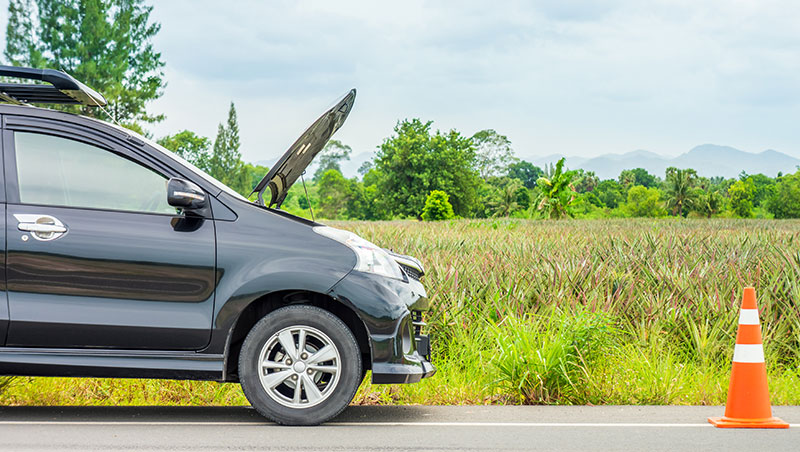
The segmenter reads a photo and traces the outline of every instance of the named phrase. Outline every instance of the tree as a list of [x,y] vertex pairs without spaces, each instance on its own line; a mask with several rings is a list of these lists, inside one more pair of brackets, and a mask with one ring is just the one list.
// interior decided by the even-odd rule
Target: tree
[[674,167],[669,167],[666,171],[666,191],[667,205],[671,210],[673,215],[687,215],[697,197],[697,193],[695,190],[695,185],[697,178],[697,174],[695,170],[691,169],[678,169]]
[[391,214],[388,212],[385,199],[380,190],[378,184],[382,181],[384,176],[377,169],[372,168],[363,175],[363,184],[354,179],[350,181],[353,193],[348,206],[349,217],[367,220],[382,220],[391,218]]
[[[6,35],[5,59],[12,65],[62,69],[104,95],[109,102],[108,111],[120,122],[155,122],[163,119],[163,115],[148,115],[145,107],[147,103],[161,96],[164,87],[163,72],[164,63],[159,52],[155,51],[151,42],[160,29],[160,24],[150,22],[151,6],[145,6],[142,0],[9,0],[9,17]],[[98,109],[84,106],[64,105],[57,108],[90,116],[104,118],[104,113]]]
[[648,172],[643,168],[636,168],[629,170],[623,170],[619,177],[619,183],[627,189],[632,186],[639,185],[649,188],[657,186],[659,182],[658,178]]
[[748,179],[743,181],[741,180],[735,182],[727,191],[731,201],[731,208],[737,216],[744,218],[749,218],[753,216],[753,202],[755,189],[752,180]]
[[351,194],[350,185],[349,181],[337,169],[328,169],[321,177],[318,183],[319,208],[321,217],[331,219],[335,219],[346,215],[345,210]]
[[506,185],[495,190],[487,206],[490,210],[493,217],[507,217],[520,208],[518,201],[518,192],[520,188],[528,192],[517,179],[512,179]]
[[773,195],[766,203],[768,211],[774,215],[776,219],[800,218],[800,170],[793,174],[780,177],[777,184]]
[[329,170],[334,169],[337,171],[341,172],[340,162],[344,160],[349,160],[352,150],[350,146],[344,144],[338,140],[329,140],[319,154],[315,158],[318,162],[318,166],[312,179],[317,182],[323,174]]
[[600,182],[595,190],[593,191],[602,203],[607,207],[613,209],[624,203],[626,198],[624,194],[624,191],[622,186],[614,180],[605,180]]
[[693,206],[693,210],[709,218],[718,213],[722,210],[723,202],[723,196],[718,192],[709,190],[709,191],[703,193],[698,196]]
[[239,132],[237,116],[234,104],[231,102],[226,125],[219,124],[217,136],[214,143],[212,152],[208,159],[206,170],[210,175],[234,190],[247,196],[252,188],[244,164],[241,159]]
[[377,185],[385,204],[387,211],[394,215],[419,217],[424,207],[427,194],[434,190],[441,190],[451,194],[450,202],[456,215],[467,217],[478,207],[478,188],[481,181],[475,169],[476,155],[472,140],[463,136],[455,130],[445,133],[438,131],[431,133],[431,122],[423,122],[417,119],[399,121],[394,130],[394,134],[382,143],[375,158],[376,168],[381,177]]
[[776,180],[763,174],[749,175],[743,171],[738,178],[743,181],[751,181],[754,189],[753,198],[753,206],[759,206],[765,204],[768,199],[770,199],[776,187]]
[[[248,195],[252,190],[268,172],[269,168],[265,166],[248,163],[245,163],[243,171],[246,175],[247,184],[246,185],[247,193],[243,194]],[[292,197],[293,193],[289,191],[284,202],[288,202]]]
[[185,130],[176,134],[163,137],[156,141],[163,147],[177,154],[202,170],[207,164],[211,142],[209,138],[200,136],[189,130]]
[[498,134],[494,129],[487,129],[475,133],[472,138],[477,154],[477,168],[480,175],[483,179],[500,176],[507,173],[510,165],[514,164],[517,160],[511,147],[511,143],[506,136]]
[[426,199],[423,211],[421,216],[424,221],[430,221],[445,220],[454,218],[454,211],[452,206],[449,201],[449,197],[446,192],[439,190],[434,190],[429,193]]
[[530,189],[534,188],[539,177],[543,177],[544,173],[541,168],[538,167],[527,161],[522,160],[511,164],[508,168],[508,177],[514,179],[520,180],[526,188]]
[[536,210],[542,214],[545,218],[558,219],[572,214],[569,208],[571,203],[574,201],[576,194],[572,184],[576,176],[576,171],[563,171],[563,167],[565,162],[565,158],[561,158],[556,165],[551,177],[540,177],[537,181],[537,185],[541,192],[536,202]]
[[517,203],[522,210],[527,210],[530,206],[531,201],[531,197],[529,189],[525,187],[520,185],[517,189],[515,194]]
[[626,204],[623,206],[623,210],[629,215],[635,217],[660,217],[667,213],[661,205],[661,192],[656,188],[649,188],[638,185],[630,188],[628,192]]
[[578,169],[576,172],[576,180],[574,186],[576,192],[581,193],[590,192],[594,190],[599,184],[600,180],[593,171],[585,171],[582,169]]

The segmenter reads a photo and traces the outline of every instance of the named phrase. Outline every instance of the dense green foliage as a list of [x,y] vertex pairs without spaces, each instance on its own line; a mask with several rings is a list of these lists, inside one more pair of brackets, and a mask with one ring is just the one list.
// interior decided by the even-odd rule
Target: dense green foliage
[[729,187],[728,192],[730,199],[732,211],[738,216],[744,218],[748,218],[752,217],[753,202],[754,194],[754,184],[749,180],[738,180]]
[[476,170],[477,154],[472,140],[453,130],[446,133],[430,131],[432,122],[423,122],[418,119],[400,121],[394,129],[394,134],[382,143],[375,159],[375,167],[379,175],[377,183],[387,210],[394,215],[405,217],[420,217],[427,196],[433,190],[442,190],[449,194],[454,213],[461,216],[471,216],[478,202],[477,191],[481,181]]
[[[364,219],[421,218],[425,199],[432,190],[441,190],[449,195],[455,216],[469,218],[507,217],[528,218],[564,218],[677,217],[800,218],[800,173],[771,178],[762,174],[750,175],[743,173],[736,179],[700,177],[694,169],[668,167],[663,179],[640,168],[622,171],[618,178],[602,180],[590,171],[566,168],[563,159],[542,169],[526,161],[513,158],[510,140],[491,129],[483,130],[467,140],[455,130],[445,133],[432,131],[431,123],[414,119],[398,122],[392,136],[385,140],[374,160],[363,165],[360,171],[362,178],[346,178],[329,176],[324,190],[325,200],[318,196],[317,183],[310,186],[311,205],[322,207],[322,217],[328,219]],[[336,141],[331,159],[319,167],[338,171],[338,162],[348,158],[351,149]],[[305,196],[289,197],[283,208],[295,214],[305,215],[308,205]]]
[[800,218],[800,170],[796,174],[780,177],[777,184],[773,196],[767,200],[767,209],[777,218]]
[[508,174],[509,178],[520,180],[525,187],[529,189],[534,188],[538,179],[544,175],[542,169],[529,162],[522,160],[509,165]]
[[[63,70],[104,95],[109,102],[108,111],[122,123],[153,122],[163,119],[162,115],[149,115],[145,110],[146,103],[159,97],[165,84],[162,70],[164,63],[159,52],[154,50],[151,40],[159,31],[160,25],[149,21],[152,6],[145,6],[143,0],[10,0],[6,38],[5,59],[13,65]],[[62,106],[57,108],[106,119],[102,111],[90,107]]]
[[[377,244],[421,258],[427,270],[423,280],[433,307],[427,317],[438,374],[418,384],[379,386],[363,383],[354,403],[490,404],[503,403],[616,404],[724,404],[743,286],[756,286],[773,404],[800,404],[800,313],[795,302],[800,298],[800,256],[797,251],[799,221],[712,219],[634,219],[583,221],[544,221],[493,219],[481,220],[362,222],[336,222],[331,225],[350,230]],[[68,404],[137,405],[152,404],[247,404],[237,384],[148,380],[17,378],[0,396],[0,404]]]
[[641,167],[629,170],[623,170],[619,177],[619,184],[627,187],[639,185],[649,188],[659,186],[659,181],[657,177],[651,174]]
[[628,193],[627,203],[623,206],[623,210],[631,217],[659,217],[665,215],[666,211],[661,206],[660,199],[661,195],[658,189],[654,188],[647,188],[640,185],[631,187]]
[[320,207],[318,214],[322,217],[328,218],[333,217],[347,208],[348,200],[352,198],[351,185],[349,181],[336,169],[329,169],[322,174],[317,187]]
[[424,221],[435,221],[452,219],[454,216],[454,212],[447,193],[440,190],[432,190],[426,199],[424,208],[421,216]]
[[208,152],[212,142],[206,137],[200,136],[189,130],[185,130],[176,134],[163,137],[156,141],[163,147],[170,150],[196,166],[200,167],[204,167],[207,163]]

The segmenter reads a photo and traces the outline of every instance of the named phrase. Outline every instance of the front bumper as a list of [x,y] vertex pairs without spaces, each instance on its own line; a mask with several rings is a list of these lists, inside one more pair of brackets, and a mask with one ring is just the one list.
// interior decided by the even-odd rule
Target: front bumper
[[429,304],[425,290],[419,281],[413,278],[402,281],[356,271],[352,271],[331,289],[329,295],[350,307],[356,312],[365,325],[369,338],[371,353],[372,382],[378,384],[401,383],[413,383],[432,375],[437,371],[430,361],[430,338],[422,332],[421,313],[428,310]]

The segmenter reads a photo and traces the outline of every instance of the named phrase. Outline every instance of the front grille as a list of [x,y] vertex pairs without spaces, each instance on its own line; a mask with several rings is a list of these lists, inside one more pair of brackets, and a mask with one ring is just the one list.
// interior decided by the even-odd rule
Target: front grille
[[407,274],[409,278],[412,278],[416,280],[420,280],[421,276],[422,276],[419,270],[413,267],[401,264],[400,264],[403,271]]

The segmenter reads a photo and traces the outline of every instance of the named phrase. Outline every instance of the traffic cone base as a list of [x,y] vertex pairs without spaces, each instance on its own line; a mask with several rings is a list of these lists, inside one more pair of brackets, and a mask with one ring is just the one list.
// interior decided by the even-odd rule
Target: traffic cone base
[[723,416],[724,417],[712,417],[708,418],[708,421],[715,426],[721,428],[789,428],[789,424],[781,419],[776,417],[772,417],[764,419],[736,419]]

